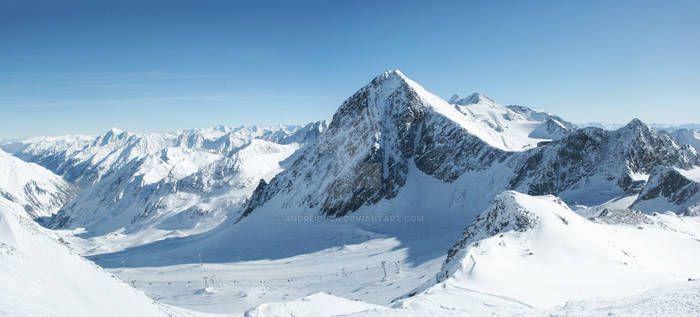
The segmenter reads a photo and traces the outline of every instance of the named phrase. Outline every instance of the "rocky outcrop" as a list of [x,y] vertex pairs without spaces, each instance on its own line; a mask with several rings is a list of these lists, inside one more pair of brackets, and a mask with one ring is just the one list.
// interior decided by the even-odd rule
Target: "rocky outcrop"
[[577,217],[562,200],[554,196],[548,196],[534,197],[513,191],[505,191],[495,197],[490,207],[479,215],[464,229],[462,238],[449,249],[441,270],[436,279],[438,283],[443,281],[453,274],[461,265],[462,260],[466,257],[469,249],[473,247],[478,247],[482,240],[487,239],[509,233],[523,233],[541,226],[543,221],[548,222],[549,227],[553,223],[559,226],[568,226],[570,221]]
[[668,210],[689,215],[700,215],[700,183],[690,179],[674,168],[660,166],[653,171],[647,183],[635,202],[632,204],[632,208],[637,208],[649,212],[655,211],[660,212]]

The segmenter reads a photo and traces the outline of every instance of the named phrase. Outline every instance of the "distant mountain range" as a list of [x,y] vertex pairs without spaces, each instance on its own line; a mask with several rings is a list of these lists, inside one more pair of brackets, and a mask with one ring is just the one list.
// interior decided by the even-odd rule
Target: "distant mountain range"
[[[691,130],[700,131],[700,124],[675,124],[649,123],[648,126],[658,131],[663,131],[672,132],[676,130],[686,129]],[[577,123],[576,125],[579,127],[592,127],[601,128],[607,130],[613,130],[618,129],[625,124],[613,123],[585,122],[587,123]]]
[[134,134],[114,128],[99,136],[40,137],[14,143],[7,148],[15,150],[15,157],[44,166],[72,184],[78,194],[74,199],[61,201],[61,209],[51,209],[51,213],[58,211],[47,223],[48,227],[66,229],[84,228],[90,236],[99,236],[121,230],[115,237],[130,238],[135,233],[147,233],[148,238],[142,236],[133,242],[120,241],[124,248],[134,243],[142,244],[166,237],[186,235],[206,231],[217,225],[246,200],[261,178],[271,178],[281,168],[280,164],[306,143],[312,142],[326,127],[325,121],[302,126],[258,127],[219,127],[181,131],[163,134]]

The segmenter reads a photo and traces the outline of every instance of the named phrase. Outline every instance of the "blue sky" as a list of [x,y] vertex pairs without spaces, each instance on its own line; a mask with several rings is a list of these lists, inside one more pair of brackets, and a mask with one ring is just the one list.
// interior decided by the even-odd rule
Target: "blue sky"
[[302,123],[330,117],[343,100],[386,69],[398,69],[442,98],[479,91],[501,103],[529,105],[555,113],[571,121],[626,122],[635,117],[651,123],[700,123],[700,1],[459,1],[431,4],[427,1],[323,1],[308,2],[160,1],[0,1],[0,139],[73,133],[99,134],[114,126],[137,132],[153,132],[217,125]]

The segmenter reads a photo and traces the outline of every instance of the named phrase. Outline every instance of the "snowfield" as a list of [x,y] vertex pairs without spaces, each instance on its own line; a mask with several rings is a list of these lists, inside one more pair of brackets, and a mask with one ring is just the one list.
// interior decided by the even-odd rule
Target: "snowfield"
[[[396,316],[423,316],[429,314],[460,316],[466,314],[487,315],[598,314],[609,309],[621,315],[635,315],[639,310],[632,304],[635,297],[661,293],[666,294],[657,301],[669,301],[674,288],[679,288],[697,297],[697,283],[689,281],[700,277],[700,219],[696,217],[681,217],[671,214],[643,215],[634,221],[616,222],[613,214],[587,220],[570,210],[561,200],[551,196],[534,197],[512,191],[503,193],[471,226],[464,248],[458,244],[452,248],[457,251],[444,263],[447,252],[429,252],[449,243],[449,235],[421,236],[437,230],[409,230],[415,237],[393,233],[400,238],[364,233],[371,236],[362,238],[348,228],[341,229],[346,233],[345,248],[339,231],[325,233],[337,246],[306,254],[269,260],[240,261],[233,263],[198,263],[148,268],[115,268],[110,270],[121,277],[135,282],[150,296],[168,304],[210,312],[270,316],[318,313],[303,307],[318,300],[318,292],[330,293],[343,303],[321,316],[352,313],[363,310],[359,315]],[[692,315],[698,308],[689,298],[661,309]],[[315,243],[313,238],[297,233],[292,236],[303,244]],[[213,285],[210,291],[204,292],[206,275]],[[490,223],[501,224],[508,222],[505,227],[487,227]],[[518,220],[527,225],[518,228]]]

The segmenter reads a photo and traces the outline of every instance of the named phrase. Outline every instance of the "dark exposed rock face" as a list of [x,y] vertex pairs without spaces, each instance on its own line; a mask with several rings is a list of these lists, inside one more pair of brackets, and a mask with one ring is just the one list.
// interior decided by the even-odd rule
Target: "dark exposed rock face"
[[477,216],[472,223],[463,231],[463,237],[448,253],[448,259],[455,255],[456,249],[460,249],[473,242],[488,237],[493,236],[503,231],[512,230],[519,232],[523,232],[534,227],[538,222],[537,217],[525,209],[516,207],[510,207],[514,210],[509,210],[509,206],[502,199],[496,199],[491,207],[488,211]]
[[559,140],[543,145],[524,158],[509,186],[514,189],[533,195],[556,194],[588,181],[592,176],[616,185],[626,192],[632,192],[640,190],[640,185],[630,177],[630,173],[649,174],[658,166],[672,166],[687,169],[700,164],[699,157],[687,148],[678,146],[667,135],[654,132],[640,121],[635,119],[626,126],[618,130],[608,131],[596,128],[587,128],[576,131]]
[[674,168],[660,166],[652,172],[647,183],[637,199],[633,204],[631,208],[639,208],[648,211],[655,211],[651,208],[665,208],[678,213],[692,214],[693,215],[700,213],[700,183],[691,180],[684,176]]
[[423,124],[422,133],[417,143],[416,154],[414,158],[416,166],[423,172],[446,182],[452,182],[467,171],[486,169],[496,162],[503,162],[511,153],[496,149],[489,145],[452,122],[444,120],[431,120],[433,124]]
[[620,225],[631,225],[650,224],[654,224],[650,217],[638,210],[622,209],[611,209],[605,208],[596,215],[590,219],[595,222],[600,223]]
[[[675,193],[680,193],[683,188],[692,183],[691,181],[681,175],[681,174],[674,170],[669,170],[664,173],[664,175],[659,175],[660,179],[657,180],[655,186],[650,184],[649,188],[640,196],[639,200],[647,200],[659,197],[660,196],[668,198],[672,197]],[[687,197],[686,195],[682,195],[673,201],[680,202],[684,202]]]

